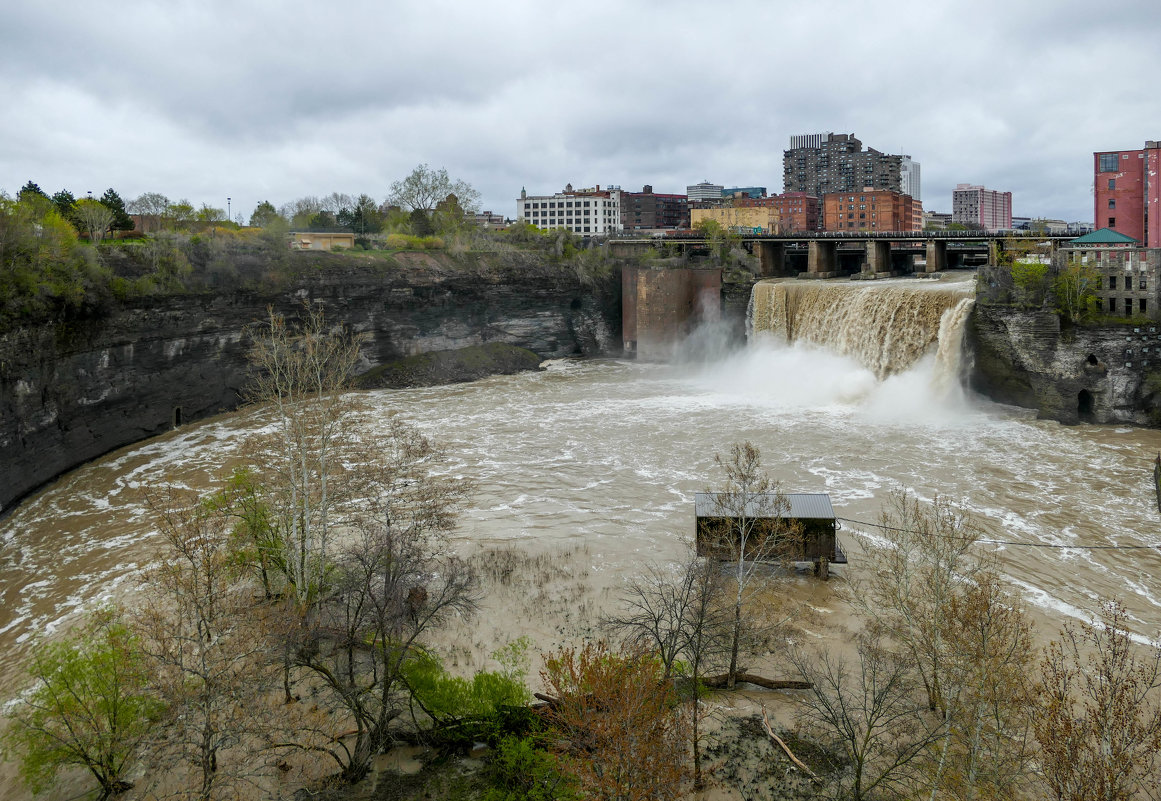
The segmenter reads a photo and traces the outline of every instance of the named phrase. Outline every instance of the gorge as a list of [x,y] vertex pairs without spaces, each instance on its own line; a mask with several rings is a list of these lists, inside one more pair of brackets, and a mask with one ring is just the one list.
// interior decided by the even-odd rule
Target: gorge
[[[455,547],[465,555],[496,547],[551,559],[578,553],[585,570],[567,607],[534,604],[518,617],[487,605],[459,656],[464,667],[483,664],[496,644],[526,632],[541,651],[591,635],[602,613],[645,565],[677,562],[692,531],[693,494],[721,480],[712,458],[735,441],[750,440],[761,449],[766,468],[790,491],[828,492],[843,523],[839,535],[850,557],[849,577],[858,577],[859,555],[882,541],[874,525],[886,492],[905,486],[926,500],[938,494],[960,501],[990,527],[997,549],[1008,581],[1032,607],[1041,635],[1052,636],[1062,620],[1087,615],[1098,598],[1119,597],[1128,605],[1133,631],[1145,637],[1156,617],[1161,569],[1150,551],[1086,550],[1089,546],[1159,546],[1149,467],[1161,444],[1161,431],[1132,427],[1062,426],[1023,409],[998,405],[945,380],[970,326],[971,281],[797,282],[758,284],[750,315],[756,335],[750,346],[698,360],[678,349],[671,363],[600,359],[608,324],[616,318],[601,294],[558,272],[538,283],[490,285],[474,276],[397,284],[394,302],[376,279],[365,292],[320,280],[317,291],[372,334],[384,358],[426,345],[433,351],[502,335],[543,348],[549,357],[588,352],[588,360],[553,358],[541,370],[441,386],[367,391],[362,432],[372,438],[397,414],[447,445],[450,473],[472,478],[479,486],[456,534]],[[160,435],[93,460],[13,508],[0,532],[0,697],[19,691],[20,670],[39,633],[52,633],[101,600],[133,598],[135,578],[159,547],[141,490],[169,483],[210,490],[240,460],[247,438],[269,422],[261,409],[242,409],[172,428],[172,395],[157,391]],[[187,354],[200,370],[242,364],[241,320],[255,308],[202,298],[173,303],[162,311],[138,310],[138,335],[128,355],[155,354],[130,375],[146,384]],[[841,637],[843,605],[834,591],[802,574],[790,590],[818,614],[820,637]],[[74,365],[106,378],[119,362],[115,351],[105,360],[83,340],[72,342]],[[217,372],[170,374],[168,388],[214,381]],[[429,307],[402,300],[404,288],[444,300]],[[846,309],[839,319],[817,313],[823,305]],[[112,326],[90,342],[115,343]],[[277,308],[291,310],[297,298],[289,292]],[[12,345],[6,357],[30,358]],[[411,341],[399,320],[412,319]]]

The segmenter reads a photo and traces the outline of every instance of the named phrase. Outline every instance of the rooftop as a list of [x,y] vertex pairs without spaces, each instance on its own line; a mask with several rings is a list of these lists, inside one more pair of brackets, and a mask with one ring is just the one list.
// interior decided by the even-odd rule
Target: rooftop
[[[787,516],[791,518],[814,519],[834,519],[835,515],[828,493],[787,493],[783,496],[789,503],[790,508]],[[756,518],[773,517],[775,493],[754,494],[748,499],[746,511],[747,516]],[[695,493],[695,517],[721,517],[722,511],[716,500],[726,493]]]
[[1108,228],[1102,228],[1068,241],[1070,245],[1124,245],[1139,244],[1138,240],[1116,231]]

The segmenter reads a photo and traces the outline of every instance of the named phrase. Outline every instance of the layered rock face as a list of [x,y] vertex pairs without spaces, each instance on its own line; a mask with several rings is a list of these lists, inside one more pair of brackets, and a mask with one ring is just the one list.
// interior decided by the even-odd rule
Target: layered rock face
[[499,342],[525,347],[543,358],[620,354],[619,275],[586,287],[570,269],[510,261],[500,266],[478,262],[452,264],[448,258],[420,254],[389,269],[335,258],[289,290],[264,294],[240,292],[141,299],[103,318],[25,328],[0,336],[0,510],[63,471],[107,452],[190,421],[235,408],[248,379],[246,328],[265,318],[267,308],[292,317],[304,299],[323,303],[328,318],[369,336],[362,353],[361,372],[414,354]]
[[1161,324],[1061,328],[1059,316],[1049,311],[1021,311],[1010,308],[977,305],[968,326],[969,346],[974,362],[969,378],[972,388],[996,401],[1036,409],[1039,417],[1071,424],[1082,422],[1112,423],[1157,426],[1161,421]]

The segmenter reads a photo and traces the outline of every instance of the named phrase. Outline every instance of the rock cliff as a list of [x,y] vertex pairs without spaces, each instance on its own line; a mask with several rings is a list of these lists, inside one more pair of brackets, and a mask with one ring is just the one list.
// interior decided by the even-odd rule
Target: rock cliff
[[264,317],[268,306],[290,317],[305,299],[323,303],[327,316],[369,336],[362,353],[361,372],[415,354],[500,342],[527,348],[542,357],[618,355],[620,346],[619,275],[585,282],[568,266],[545,265],[520,254],[457,257],[418,253],[401,256],[390,266],[349,257],[311,257],[310,274],[283,290],[264,292],[231,291],[134,300],[101,317],[21,328],[0,336],[0,510],[64,471],[107,452],[182,424],[237,407],[248,376],[246,328]]
[[1086,422],[1158,426],[1161,422],[1161,325],[1061,326],[1060,318],[1053,312],[977,304],[969,323],[968,344],[974,363],[969,377],[972,388],[996,401],[1036,409],[1039,417],[1071,424]]

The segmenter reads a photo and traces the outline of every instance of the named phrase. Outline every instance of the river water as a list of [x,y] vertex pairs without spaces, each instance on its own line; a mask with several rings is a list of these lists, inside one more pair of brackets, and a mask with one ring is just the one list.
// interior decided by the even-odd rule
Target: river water
[[[943,317],[944,342],[932,342],[919,360],[877,379],[880,370],[807,340],[759,336],[746,349],[705,362],[654,364],[610,360],[550,362],[543,371],[442,387],[367,393],[369,431],[395,411],[448,446],[451,473],[475,477],[480,488],[457,536],[461,548],[505,543],[534,554],[583,548],[590,582],[613,590],[649,562],[679,560],[693,529],[693,495],[720,481],[712,459],[736,441],[749,440],[760,448],[764,465],[787,491],[828,492],[843,523],[839,537],[852,562],[834,572],[855,575],[860,553],[878,541],[873,527],[853,521],[875,521],[888,491],[904,486],[926,499],[938,493],[964,503],[990,526],[997,539],[1049,545],[1161,545],[1150,464],[1161,448],[1161,432],[1123,427],[1065,426],[971,396],[947,378],[935,351],[959,353],[946,339],[959,336],[954,298]],[[229,469],[247,435],[266,422],[255,411],[242,411],[184,428],[118,452],[74,471],[23,504],[0,524],[0,696],[8,697],[24,683],[19,669],[36,634],[51,633],[100,599],[130,595],[139,570],[155,554],[156,538],[140,497],[141,488],[166,482],[206,488]],[[1090,550],[997,545],[1008,579],[1031,606],[1046,640],[1064,619],[1087,617],[1102,597],[1126,602],[1138,635],[1154,634],[1161,619],[1161,552],[1154,550]]]

